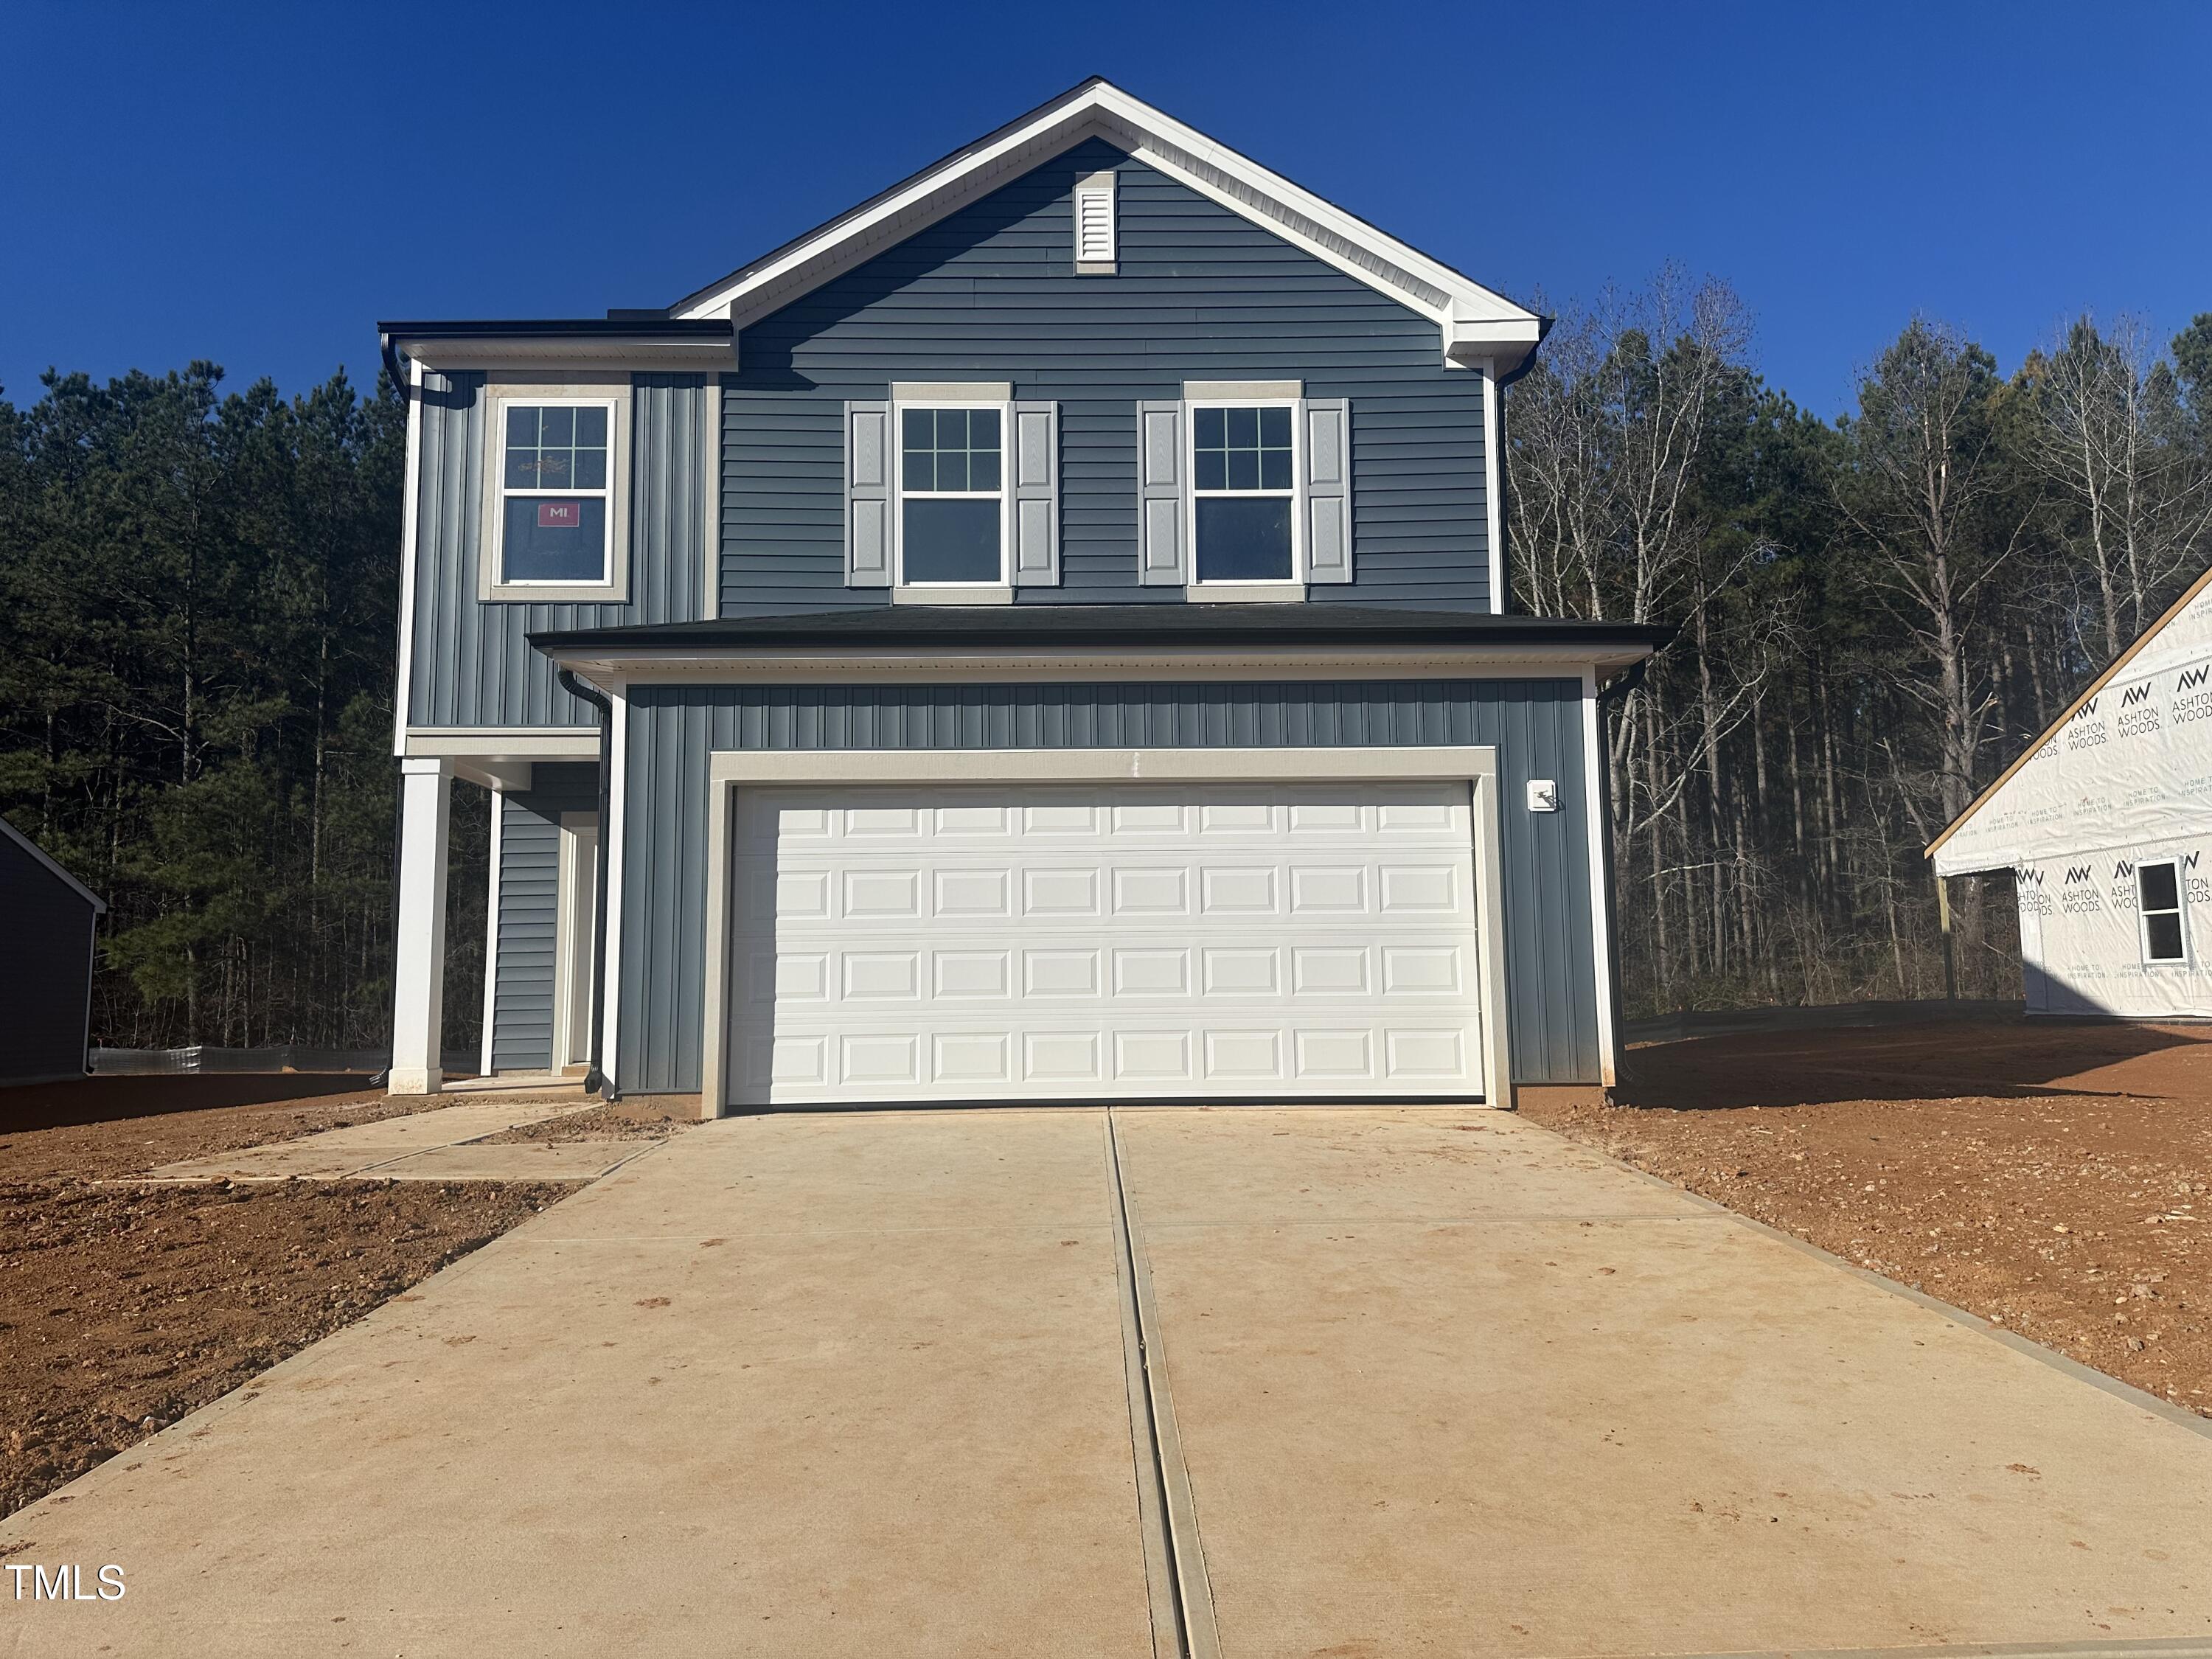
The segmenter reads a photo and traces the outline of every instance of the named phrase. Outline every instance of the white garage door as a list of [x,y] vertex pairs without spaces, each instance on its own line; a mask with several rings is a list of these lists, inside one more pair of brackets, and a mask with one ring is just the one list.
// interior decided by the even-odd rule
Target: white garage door
[[730,1100],[736,1105],[958,1100],[1476,1095],[1482,1074],[1469,795],[1466,785],[1089,785],[738,789],[734,823]]

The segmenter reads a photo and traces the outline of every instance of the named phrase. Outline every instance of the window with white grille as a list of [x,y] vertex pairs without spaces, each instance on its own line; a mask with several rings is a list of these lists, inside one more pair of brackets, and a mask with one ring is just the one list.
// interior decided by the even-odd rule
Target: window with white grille
[[1105,171],[1079,179],[1075,191],[1075,264],[1078,274],[1114,274],[1117,258],[1115,214],[1115,173]]

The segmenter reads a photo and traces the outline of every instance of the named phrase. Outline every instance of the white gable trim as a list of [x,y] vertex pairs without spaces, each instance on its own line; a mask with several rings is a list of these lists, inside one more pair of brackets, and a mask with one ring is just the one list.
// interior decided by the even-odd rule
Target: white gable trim
[[740,329],[976,200],[1006,181],[1093,137],[1103,137],[1162,172],[1438,324],[1446,359],[1457,363],[1491,362],[1498,373],[1510,373],[1536,346],[1541,330],[1537,315],[1109,83],[1095,79],[771,254],[670,307],[672,319],[729,319]]

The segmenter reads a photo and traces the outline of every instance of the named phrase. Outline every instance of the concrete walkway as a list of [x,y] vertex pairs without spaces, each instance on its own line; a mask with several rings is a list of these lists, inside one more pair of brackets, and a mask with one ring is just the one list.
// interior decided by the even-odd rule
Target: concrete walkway
[[[1105,1115],[1080,1109],[763,1117],[705,1125],[659,1147],[264,1377],[0,1525],[10,1564],[120,1564],[130,1589],[119,1603],[0,1602],[0,1651],[29,1654],[608,1654],[1163,1656],[1177,1650],[1158,1593],[1171,1562],[1197,1650],[1246,1658],[1449,1653],[1597,1656],[2047,1644],[2212,1654],[2212,1439],[2155,1403],[2080,1375],[1513,1119],[1480,1113],[1150,1109],[1114,1114],[1132,1253],[1122,1261]],[[1129,1302],[1145,1310],[1151,1390],[1124,1330]],[[1165,1549],[1152,1483],[1195,1528]],[[1167,1407],[1167,1457],[1150,1459],[1151,1398]]]
[[483,1100],[317,1133],[289,1140],[185,1160],[158,1167],[141,1179],[156,1182],[269,1181],[310,1179],[589,1181],[605,1175],[643,1150],[647,1142],[615,1140],[471,1145],[484,1137],[584,1109],[590,1103],[566,1095]]

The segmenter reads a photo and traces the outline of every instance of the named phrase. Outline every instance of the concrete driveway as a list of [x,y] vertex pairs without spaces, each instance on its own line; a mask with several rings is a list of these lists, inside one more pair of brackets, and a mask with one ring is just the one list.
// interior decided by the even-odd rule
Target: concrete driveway
[[1117,1655],[1702,1654],[1978,1644],[2212,1652],[2212,1442],[2199,1425],[1506,1117],[1477,1111],[1146,1110],[1050,1109],[751,1118],[700,1127],[649,1153],[328,1340],[3,1524],[13,1564],[123,1566],[121,1601],[16,1601],[0,1582],[0,1650],[32,1654]]

